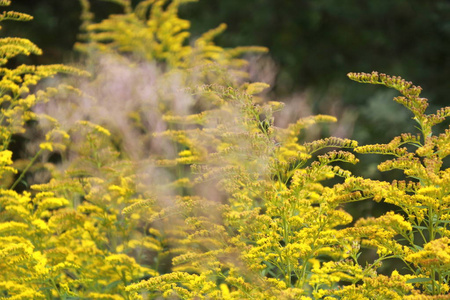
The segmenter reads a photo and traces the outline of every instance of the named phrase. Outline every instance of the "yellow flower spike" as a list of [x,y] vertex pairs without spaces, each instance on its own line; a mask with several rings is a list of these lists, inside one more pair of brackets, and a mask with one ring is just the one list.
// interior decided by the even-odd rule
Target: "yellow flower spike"
[[405,259],[417,265],[422,266],[427,269],[446,270],[450,265],[450,242],[449,238],[445,237],[445,238],[436,239],[426,244],[425,245],[423,250],[410,254]]
[[0,165],[11,165],[13,163],[12,158],[12,151],[8,150],[2,150],[4,151],[0,151]]
[[268,84],[260,82],[254,82],[256,83],[252,83],[247,86],[246,91],[247,94],[252,95],[260,93],[270,87]]
[[53,144],[49,142],[44,142],[39,144],[40,149],[44,150],[53,151]]

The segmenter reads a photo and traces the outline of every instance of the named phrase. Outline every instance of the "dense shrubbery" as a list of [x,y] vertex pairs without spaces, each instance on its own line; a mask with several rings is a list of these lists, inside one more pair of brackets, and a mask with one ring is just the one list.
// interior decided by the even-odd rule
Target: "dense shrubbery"
[[[427,100],[419,97],[421,89],[400,78],[376,73],[349,73],[350,79],[360,82],[385,85],[402,93],[394,100],[412,111],[419,133],[405,133],[386,144],[360,146],[353,140],[331,137],[304,142],[301,138],[309,127],[337,121],[333,116],[318,115],[298,120],[284,128],[274,127],[274,120],[284,104],[258,96],[268,85],[249,82],[243,53],[266,51],[259,47],[224,49],[214,44],[213,38],[225,28],[221,25],[188,44],[189,22],[178,17],[178,6],[186,1],[145,0],[133,7],[130,1],[116,0],[125,11],[95,24],[85,0],[83,16],[84,39],[76,47],[86,54],[86,67],[92,74],[63,65],[7,67],[7,60],[19,54],[39,54],[40,49],[26,39],[6,38],[1,40],[2,107],[0,221],[0,299],[277,299],[438,299],[447,299],[450,258],[450,169],[445,168],[445,160],[450,152],[450,131],[434,134],[433,127],[450,115],[450,107],[426,115]],[[405,175],[392,183],[354,176],[345,166],[358,163],[357,154],[380,154],[394,157],[378,165],[380,171],[399,170]],[[346,204],[367,199],[392,204],[395,209],[380,216],[356,220],[346,210]],[[31,160],[14,159],[11,142],[31,131],[35,133],[28,143]],[[30,20],[28,15],[10,12],[2,15],[3,19]],[[398,270],[382,273],[381,268],[394,259],[399,260]],[[74,73],[80,77],[45,80],[61,73]],[[42,86],[60,83],[57,88]],[[16,189],[20,182],[25,190]]]

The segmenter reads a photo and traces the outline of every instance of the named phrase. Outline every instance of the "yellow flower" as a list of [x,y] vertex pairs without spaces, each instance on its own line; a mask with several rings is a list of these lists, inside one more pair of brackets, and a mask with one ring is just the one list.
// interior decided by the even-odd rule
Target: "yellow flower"
[[8,150],[5,150],[0,152],[0,165],[11,165],[13,163],[12,158],[12,152]]
[[427,269],[444,270],[448,270],[450,267],[450,239],[446,237],[442,238],[436,239],[424,245],[424,249],[415,253],[409,254],[405,259],[415,264],[416,265],[421,266]]

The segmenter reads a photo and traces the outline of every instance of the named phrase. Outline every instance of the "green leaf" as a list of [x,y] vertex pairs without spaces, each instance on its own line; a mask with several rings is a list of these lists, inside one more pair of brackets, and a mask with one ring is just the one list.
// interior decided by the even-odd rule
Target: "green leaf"
[[418,229],[423,229],[421,230],[428,229],[426,226],[420,226],[414,225],[411,227]]
[[114,281],[108,284],[108,285],[104,288],[108,291],[117,287],[118,285],[122,283],[122,280],[117,280],[115,281]]
[[412,278],[414,279],[409,279],[405,282],[408,283],[418,283],[427,282],[431,281],[431,278]]
[[414,246],[410,246],[408,247],[412,250],[419,250],[420,251],[424,249],[423,247],[416,245],[412,245]]
[[417,205],[413,207],[420,208],[428,208],[428,206],[422,205]]

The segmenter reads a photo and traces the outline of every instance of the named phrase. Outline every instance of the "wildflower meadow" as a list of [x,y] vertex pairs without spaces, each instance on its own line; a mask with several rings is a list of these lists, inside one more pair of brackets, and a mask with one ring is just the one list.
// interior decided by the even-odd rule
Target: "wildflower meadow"
[[[61,299],[143,300],[148,299],[381,299],[450,299],[450,129],[446,118],[450,116],[450,106],[429,112],[427,99],[420,96],[422,88],[401,78],[376,72],[346,74],[356,85],[366,83],[396,90],[394,102],[408,112],[415,129],[376,144],[360,145],[358,141],[328,134],[339,121],[335,116],[318,114],[282,123],[286,105],[267,96],[269,84],[251,80],[251,57],[265,54],[269,49],[256,46],[224,48],[213,42],[227,27],[224,23],[192,39],[190,32],[191,23],[179,16],[179,7],[195,0],[109,0],[122,11],[100,20],[92,13],[90,0],[80,0],[82,7],[80,35],[75,47],[82,58],[75,64],[33,65],[17,64],[17,57],[42,54],[41,49],[28,39],[17,37],[0,37],[0,300]],[[393,173],[396,179],[386,180],[360,176],[357,171],[362,160],[369,156],[379,156],[378,172]],[[33,16],[8,10],[11,0],[0,0],[2,26],[14,26],[14,21],[30,21]],[[371,201],[374,207],[383,203],[390,209],[380,215],[361,217],[351,212],[362,201]]]

